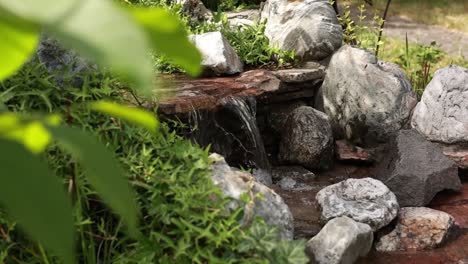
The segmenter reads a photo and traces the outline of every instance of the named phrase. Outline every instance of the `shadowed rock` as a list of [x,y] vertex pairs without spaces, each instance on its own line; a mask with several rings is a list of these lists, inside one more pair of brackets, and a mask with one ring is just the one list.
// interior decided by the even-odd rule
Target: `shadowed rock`
[[333,159],[333,140],[331,127],[329,123],[328,118],[325,114],[307,106],[302,106],[295,109],[290,115],[285,124],[282,134],[279,153],[279,161],[291,164],[298,164],[310,169],[327,169],[332,165]]
[[427,140],[415,130],[402,130],[398,134],[389,144],[385,153],[385,157],[381,165],[381,169],[377,177],[381,180],[394,192],[398,199],[399,206],[424,206],[430,203],[436,194],[443,190],[451,190],[458,191],[461,187],[457,165],[443,154],[441,148],[437,145]]

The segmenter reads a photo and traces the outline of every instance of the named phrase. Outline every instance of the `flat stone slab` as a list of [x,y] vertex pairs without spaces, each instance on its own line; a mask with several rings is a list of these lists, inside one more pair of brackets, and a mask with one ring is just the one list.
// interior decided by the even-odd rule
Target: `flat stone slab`
[[[175,76],[173,75],[161,76],[161,82],[155,92],[155,95],[158,100],[156,104],[160,113],[168,115],[186,114],[195,111],[214,111],[223,106],[223,100],[232,97],[238,98],[253,97],[266,103],[282,102],[294,99],[307,98],[313,98],[317,89],[324,76],[324,70],[318,69],[300,70],[284,70],[283,76],[288,72],[300,75],[300,71],[306,72],[301,78],[297,77],[296,82],[292,83],[287,83],[277,77],[279,71],[273,72],[266,70],[253,70],[245,72],[237,76],[193,79],[183,76]],[[294,77],[284,77],[288,80]]]
[[316,80],[323,79],[325,76],[325,71],[324,67],[319,67],[315,69],[290,69],[280,70],[272,72],[273,74],[283,82],[288,83],[296,83],[311,82]]
[[189,113],[195,110],[214,110],[222,105],[222,100],[230,96],[241,97],[246,97],[251,96],[258,97],[265,94],[273,93],[280,89],[280,80],[275,77],[271,72],[264,70],[254,70],[243,73],[239,76],[233,77],[206,78],[200,79],[176,78],[172,77],[164,79],[160,87],[168,87],[158,89],[156,96],[160,99],[157,104],[161,113],[166,114],[178,114]]

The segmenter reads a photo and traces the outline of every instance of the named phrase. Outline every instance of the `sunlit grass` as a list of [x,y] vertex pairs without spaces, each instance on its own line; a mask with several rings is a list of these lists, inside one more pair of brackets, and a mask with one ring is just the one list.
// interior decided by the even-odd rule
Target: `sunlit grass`
[[[421,23],[437,25],[450,29],[468,33],[468,0],[393,0],[391,6],[389,15],[399,15],[408,17],[413,20]],[[375,6],[383,12],[387,0],[374,0]],[[345,0],[344,3],[364,3],[364,0]]]

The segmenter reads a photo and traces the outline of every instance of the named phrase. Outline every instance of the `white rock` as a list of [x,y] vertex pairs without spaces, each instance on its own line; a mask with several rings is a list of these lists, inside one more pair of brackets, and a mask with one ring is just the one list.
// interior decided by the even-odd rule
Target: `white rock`
[[334,11],[328,0],[307,0],[299,1],[277,0],[267,0],[264,5],[261,14],[261,20],[267,20],[265,33],[269,38],[272,45],[277,46],[283,50],[294,50],[297,56],[306,60],[320,60],[330,55],[342,45],[342,29],[337,19]]
[[382,182],[371,178],[366,178],[362,179],[349,179],[326,187],[317,193],[316,199],[321,208],[321,219],[325,221],[342,216],[347,216],[358,222],[369,224],[372,228],[375,231],[389,224],[397,215],[399,208],[396,197]]
[[[279,195],[271,189],[258,182],[248,173],[236,169],[232,169],[226,162],[223,157],[217,154],[211,154],[210,159],[215,162],[212,165],[212,177],[213,181],[221,190],[225,196],[240,200],[241,195],[245,193],[250,196],[254,203],[245,205],[243,223],[248,225],[257,216],[261,217],[267,224],[277,226],[280,232],[281,238],[286,239],[292,239],[294,234],[293,217],[287,205]],[[233,202],[228,206],[233,210],[239,207],[239,202]],[[259,193],[263,198],[258,197]]]
[[397,65],[380,61],[371,53],[365,50],[348,46],[343,46],[331,58],[322,87],[324,108],[331,121],[337,138],[345,138],[357,144],[368,143],[372,144],[387,140],[393,134],[409,123],[411,112],[417,102],[416,96],[403,72]]
[[432,80],[425,89],[421,100],[415,108],[412,120],[412,126],[428,138],[429,140],[452,144],[453,143],[468,143],[468,69],[455,65],[451,65],[437,71]]
[[356,222],[350,218],[343,216],[329,221],[320,232],[307,243],[306,250],[307,254],[315,259],[315,262],[319,264],[352,264],[360,257],[366,256],[369,252],[372,246],[373,240],[373,233],[371,227],[366,224]]
[[190,35],[189,38],[196,46],[203,56],[202,64],[205,68],[208,75],[213,75],[217,76],[222,75],[230,75],[242,72],[243,70],[243,64],[236,52],[230,45],[221,32],[211,32],[198,35]]

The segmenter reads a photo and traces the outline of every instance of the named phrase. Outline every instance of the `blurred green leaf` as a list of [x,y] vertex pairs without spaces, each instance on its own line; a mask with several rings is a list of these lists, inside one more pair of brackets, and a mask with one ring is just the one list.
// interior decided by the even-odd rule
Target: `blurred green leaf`
[[42,153],[49,144],[51,140],[51,136],[42,123],[38,121],[33,121],[35,122],[30,122],[13,130],[9,131],[5,136],[10,139],[14,139],[21,143],[29,150],[33,153]]
[[29,150],[33,153],[41,153],[49,144],[51,140],[51,137],[49,133],[40,121],[34,120],[23,120],[21,115],[14,113],[9,112],[0,114],[0,136],[7,139],[14,140],[22,144]]
[[73,48],[83,55],[101,65],[101,66],[110,67],[112,71],[120,75],[129,79],[134,85],[134,87],[147,93],[152,90],[154,76],[149,54],[150,50],[149,41],[144,31],[134,20],[129,13],[120,8],[111,0],[88,0],[82,1],[78,6],[58,23],[46,24],[45,30],[55,36],[65,45]]
[[20,68],[23,63],[27,61],[27,60],[35,50],[38,40],[39,33],[36,27],[26,22],[9,15],[0,9],[0,56],[1,60],[0,75],[0,81],[11,75]]
[[26,150],[22,145],[12,141],[0,140],[0,166],[1,170],[0,185],[0,201],[6,209],[18,222],[27,234],[64,259],[66,263],[73,263],[74,256],[73,255],[74,248],[72,208],[63,187],[57,178],[53,177],[48,169],[46,164]]
[[146,111],[141,109],[127,106],[113,102],[101,101],[91,103],[91,107],[93,110],[101,112],[117,118],[123,119],[124,120],[146,128],[153,132],[155,132],[158,126],[158,121],[155,114]]
[[82,2],[87,2],[82,0],[37,0],[0,0],[0,10],[3,9],[15,15],[22,17],[27,20],[44,23],[52,23],[59,22],[58,20],[64,17],[70,13],[67,13],[73,9],[71,8],[78,8],[81,1]]
[[176,64],[177,64],[187,71],[188,74],[195,76],[201,72],[201,54],[197,49],[188,39],[187,33],[177,17],[169,13],[165,10],[161,8],[134,8],[130,10],[137,22],[141,24],[150,36],[152,43],[152,47],[157,51],[167,56]]
[[111,151],[104,146],[97,138],[77,128],[60,126],[49,128],[54,138],[82,164],[85,170],[89,182],[96,190],[105,202],[121,216],[125,220],[129,227],[130,234],[136,236],[137,232],[137,224],[138,212],[134,194],[124,173],[118,162]]

